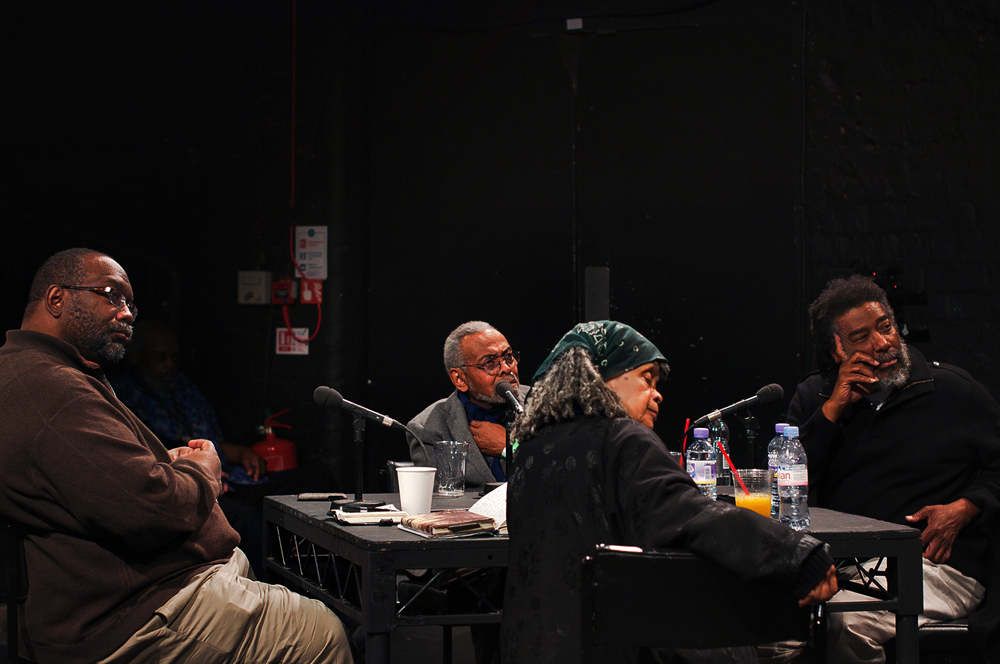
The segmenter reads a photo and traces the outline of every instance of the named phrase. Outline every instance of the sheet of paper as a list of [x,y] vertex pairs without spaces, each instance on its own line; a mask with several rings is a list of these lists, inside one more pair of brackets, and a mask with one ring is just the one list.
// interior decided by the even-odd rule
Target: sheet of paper
[[474,513],[493,518],[498,528],[506,522],[506,501],[507,483],[503,483],[498,487],[488,493],[477,501],[473,506],[468,509]]

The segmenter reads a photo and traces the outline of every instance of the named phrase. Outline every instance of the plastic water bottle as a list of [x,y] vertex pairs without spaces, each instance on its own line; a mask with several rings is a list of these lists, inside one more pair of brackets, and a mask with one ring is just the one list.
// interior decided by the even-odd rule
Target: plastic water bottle
[[[717,486],[731,486],[733,482],[732,474],[726,456],[730,450],[728,443],[729,439],[729,428],[721,417],[709,423],[709,437],[716,455],[717,467]],[[724,448],[726,455],[721,451],[719,447]]]
[[778,456],[778,485],[780,500],[780,521],[795,530],[806,530],[810,524],[809,508],[807,503],[808,493],[808,481],[807,458],[798,436],[799,432],[798,427],[788,425],[783,432],[786,442]]
[[709,430],[705,428],[694,428],[694,440],[687,450],[687,472],[695,482],[702,494],[711,499],[716,499],[717,488],[716,479],[716,456],[714,448],[709,440]]
[[787,423],[779,423],[775,425],[775,435],[767,446],[767,452],[768,468],[772,473],[772,491],[771,508],[770,517],[773,519],[779,519],[780,503],[777,480],[777,462],[778,454],[785,440],[783,433],[785,427],[790,425]]

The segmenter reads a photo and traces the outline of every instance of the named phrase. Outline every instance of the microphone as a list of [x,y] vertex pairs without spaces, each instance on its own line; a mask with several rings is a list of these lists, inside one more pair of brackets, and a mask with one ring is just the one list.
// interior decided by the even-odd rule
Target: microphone
[[314,401],[321,406],[334,407],[339,406],[365,418],[388,427],[408,431],[406,426],[386,416],[344,399],[340,393],[330,387],[320,386],[314,392]]
[[505,399],[508,403],[519,415],[524,413],[524,409],[518,397],[511,384],[506,381],[501,381],[495,385],[495,394]]
[[693,423],[690,428],[702,426],[723,416],[749,407],[759,403],[761,404],[768,403],[779,400],[783,395],[783,390],[780,385],[773,383],[758,390],[755,396],[740,401],[719,410],[716,410],[700,418]]

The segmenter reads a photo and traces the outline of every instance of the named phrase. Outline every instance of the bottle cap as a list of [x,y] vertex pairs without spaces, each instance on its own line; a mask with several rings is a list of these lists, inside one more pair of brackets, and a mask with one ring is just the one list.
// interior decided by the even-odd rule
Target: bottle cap
[[775,425],[775,433],[778,434],[783,434],[785,427],[791,426],[787,423],[778,423],[776,424]]
[[694,433],[693,434],[695,438],[708,438],[709,434],[709,430],[706,428],[699,427],[694,429]]
[[783,431],[783,435],[790,438],[793,437],[798,437],[799,433],[799,428],[796,426],[786,426]]

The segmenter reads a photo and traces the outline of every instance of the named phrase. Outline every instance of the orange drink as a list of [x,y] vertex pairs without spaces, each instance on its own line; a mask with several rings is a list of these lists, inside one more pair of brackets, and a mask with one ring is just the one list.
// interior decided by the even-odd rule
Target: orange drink
[[737,486],[735,496],[737,506],[750,509],[766,517],[770,517],[771,503],[771,494],[769,489],[766,493],[755,493],[748,495],[744,492],[741,487]]
[[771,487],[773,471],[761,469],[746,469],[733,471],[740,477],[739,481],[734,478],[735,500],[737,506],[746,508],[756,512],[766,517],[770,517],[771,505]]

